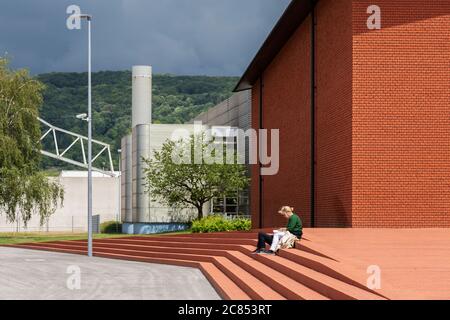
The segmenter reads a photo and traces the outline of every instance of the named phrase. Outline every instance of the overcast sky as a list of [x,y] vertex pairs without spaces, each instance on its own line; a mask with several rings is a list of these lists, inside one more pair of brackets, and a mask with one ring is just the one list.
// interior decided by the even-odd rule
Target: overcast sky
[[93,70],[125,70],[136,64],[151,64],[157,73],[220,75],[241,75],[288,4],[290,0],[68,0],[0,0],[0,56],[7,54],[12,60],[13,67],[27,67],[33,74],[57,71],[73,71],[78,72],[86,70],[87,41],[86,26],[81,30],[67,30],[66,25],[66,8],[73,3],[79,5],[82,11],[93,15]]

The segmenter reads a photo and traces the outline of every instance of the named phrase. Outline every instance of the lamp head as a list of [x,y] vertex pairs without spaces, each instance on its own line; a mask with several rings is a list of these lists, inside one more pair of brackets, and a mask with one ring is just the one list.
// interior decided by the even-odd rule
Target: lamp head
[[76,115],[76,118],[80,120],[86,120],[87,116],[87,114],[85,113],[80,114]]
[[80,14],[76,16],[79,17],[81,19],[87,19],[85,20],[90,21],[92,20],[92,16],[88,14]]

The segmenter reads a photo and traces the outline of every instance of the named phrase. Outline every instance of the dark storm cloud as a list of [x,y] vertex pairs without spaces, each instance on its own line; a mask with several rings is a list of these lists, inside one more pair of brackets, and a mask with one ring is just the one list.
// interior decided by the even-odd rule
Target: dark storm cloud
[[16,67],[27,67],[34,73],[57,71],[84,71],[86,67],[86,28],[80,31],[70,31],[66,29],[67,5],[78,4],[82,11],[93,14],[93,58],[95,70],[125,70],[136,64],[152,64],[157,73],[225,75],[240,75],[244,70],[287,5],[290,0],[68,0],[1,0],[0,5],[0,56],[7,52]]

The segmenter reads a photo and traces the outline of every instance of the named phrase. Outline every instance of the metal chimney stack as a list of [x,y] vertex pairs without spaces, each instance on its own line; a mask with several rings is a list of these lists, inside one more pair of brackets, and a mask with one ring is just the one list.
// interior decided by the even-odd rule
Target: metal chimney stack
[[134,66],[132,69],[132,128],[142,124],[150,124],[152,121],[152,66]]
[[[122,215],[124,218],[124,222],[131,224],[133,229],[137,229],[140,223],[146,223],[150,221],[150,197],[145,188],[145,178],[144,174],[145,164],[142,159],[151,157],[150,150],[150,127],[152,119],[152,66],[133,66],[132,71],[132,134],[127,136],[122,139],[122,200]],[[138,230],[124,230],[128,233],[133,233],[138,232]]]

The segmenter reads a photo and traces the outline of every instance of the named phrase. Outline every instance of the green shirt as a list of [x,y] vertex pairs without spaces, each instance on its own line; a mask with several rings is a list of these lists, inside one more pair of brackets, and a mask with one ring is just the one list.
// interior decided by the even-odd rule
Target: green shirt
[[294,213],[289,219],[288,222],[287,226],[287,230],[291,233],[297,236],[303,235],[302,234],[302,223],[300,217]]

